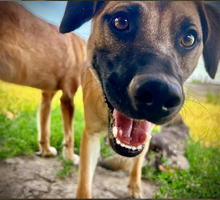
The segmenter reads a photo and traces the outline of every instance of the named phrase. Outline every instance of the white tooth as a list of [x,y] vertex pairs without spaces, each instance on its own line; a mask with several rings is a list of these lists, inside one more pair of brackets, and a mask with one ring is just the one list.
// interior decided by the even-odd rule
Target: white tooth
[[133,152],[135,149],[136,151],[136,147],[132,147]]
[[123,147],[125,147],[125,144],[121,143],[120,145]]
[[116,139],[117,135],[117,127],[115,125],[113,128],[113,135]]
[[116,138],[116,143],[118,144],[122,143],[117,139]]
[[141,144],[140,146],[137,147],[138,150],[141,150],[142,148]]
[[128,149],[131,149],[132,147],[128,145]]

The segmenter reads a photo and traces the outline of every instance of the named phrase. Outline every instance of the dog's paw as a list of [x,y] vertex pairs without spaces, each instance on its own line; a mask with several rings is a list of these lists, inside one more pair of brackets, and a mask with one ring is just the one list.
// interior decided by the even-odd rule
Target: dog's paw
[[49,148],[51,153],[53,156],[57,156],[57,152],[56,148],[52,147]]
[[129,184],[128,186],[130,197],[131,198],[137,199],[144,198],[141,188],[139,185],[140,184]]
[[76,154],[74,154],[74,159],[73,163],[76,165],[79,165],[80,159],[80,157]]
[[69,159],[72,160],[74,165],[78,165],[80,160],[80,157],[76,154],[73,153],[73,151],[71,151],[65,147],[63,147],[63,156],[65,159]]
[[49,149],[45,150],[47,149],[41,149],[41,151],[36,153],[36,155],[45,157],[56,156],[57,156],[57,150],[53,147],[49,147]]

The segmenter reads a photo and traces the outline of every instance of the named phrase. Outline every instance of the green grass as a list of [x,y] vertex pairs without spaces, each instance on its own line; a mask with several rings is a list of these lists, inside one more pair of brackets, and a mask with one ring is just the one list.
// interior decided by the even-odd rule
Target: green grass
[[67,160],[63,158],[62,154],[58,157],[58,161],[60,161],[62,165],[62,169],[57,169],[56,171],[56,175],[61,179],[66,179],[64,178],[68,175],[74,174],[73,173],[77,172],[77,167],[75,166],[74,165],[72,161],[72,160],[69,159]]
[[[38,149],[37,138],[36,118],[35,116],[36,114],[32,112],[32,113],[23,112],[18,115],[20,116],[13,119],[8,119],[5,114],[0,114],[0,159],[4,159],[15,156],[25,154],[31,154]],[[28,119],[28,124],[27,122]]]
[[206,96],[206,103],[210,103],[216,105],[220,105],[220,90],[216,93],[218,94],[213,95],[211,91],[208,91],[207,95]]
[[[41,95],[40,90],[34,89],[29,87],[19,86],[7,83],[0,81],[0,159],[4,159],[20,155],[29,155],[39,150],[37,140],[38,136],[37,123],[38,108],[40,103]],[[52,104],[51,127],[51,146],[54,146],[60,153],[62,149],[63,133],[60,106],[59,100],[62,94],[60,90],[56,95],[53,100]],[[82,133],[84,127],[83,112],[83,107],[81,101],[81,94],[82,92],[80,88],[76,95],[74,103],[76,107],[75,112],[74,128],[75,130],[75,148],[77,148],[76,153],[79,154],[79,150]],[[12,119],[7,117],[12,115],[13,115]]]
[[156,181],[161,185],[158,189],[154,198],[169,198],[180,199],[207,198],[220,198],[220,192],[219,188],[220,182],[220,153],[218,148],[214,147],[205,147],[199,142],[195,142],[191,140],[187,143],[186,155],[190,164],[190,168],[187,170],[182,170],[182,171],[175,169],[174,171],[166,172],[159,172],[157,171],[153,173],[145,169],[145,176],[149,179]]
[[199,79],[193,79],[192,78],[191,83],[203,83],[203,81]]
[[[196,102],[188,100],[181,111],[184,121],[190,128],[190,134],[191,138],[187,144],[186,155],[190,164],[190,169],[181,171],[175,170],[171,172],[161,172],[157,171],[153,172],[147,167],[143,167],[143,175],[148,179],[157,182],[159,186],[155,198],[220,198],[219,190],[220,182],[220,121],[220,94],[214,95],[208,93],[205,102]],[[6,83],[0,81],[0,159],[4,159],[20,155],[29,155],[38,150],[37,133],[37,119],[38,107],[40,103],[41,95],[40,90]],[[52,107],[51,130],[51,145],[55,147],[58,151],[59,155],[58,159],[61,163],[63,167],[57,171],[57,176],[63,178],[72,173],[76,172],[77,170],[70,161],[63,159],[61,154],[63,137],[62,124],[59,100],[62,92],[58,92],[53,101]],[[80,89],[77,93],[74,103],[76,107],[74,125],[76,154],[79,154],[80,143],[84,126],[82,98],[81,96],[82,90]],[[104,135],[101,139],[101,153],[103,157],[107,157],[113,153],[112,147],[104,145]],[[160,132],[160,126],[156,126],[154,132]]]
[[189,169],[180,171],[176,169],[176,170],[168,172],[161,172],[157,171],[153,172],[147,167],[143,167],[143,173],[146,178],[157,182],[160,186],[157,190],[156,194],[153,198],[170,198],[179,199],[208,198],[220,198],[220,127],[220,94],[214,95],[208,92],[205,102],[197,102],[190,100],[186,101],[182,110],[181,113],[185,122],[190,128],[190,139],[187,143],[186,151],[185,155],[189,161],[190,167]]

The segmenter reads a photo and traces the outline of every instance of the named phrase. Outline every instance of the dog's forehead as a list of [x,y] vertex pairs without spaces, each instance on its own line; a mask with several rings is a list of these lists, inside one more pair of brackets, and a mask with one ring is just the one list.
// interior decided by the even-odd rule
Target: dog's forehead
[[[110,19],[118,14],[120,15],[121,11],[125,12],[130,13],[130,18],[133,22],[134,31],[136,31],[136,35],[134,40],[133,45],[137,44],[140,48],[148,44],[148,48],[160,49],[160,51],[166,51],[174,45],[173,37],[178,34],[184,21],[189,25],[193,25],[199,36],[202,37],[202,30],[201,26],[200,17],[195,2],[185,1],[171,1],[167,2],[153,1],[108,1],[103,8],[99,10],[99,11],[93,19],[92,27],[91,31],[95,33],[96,36],[94,40],[98,40],[97,44],[100,46],[105,45],[108,43],[115,43],[115,37],[109,30],[105,23],[106,16],[110,17]],[[123,45],[127,49],[126,44],[122,43],[122,41],[119,45],[117,40],[117,45],[113,47],[115,48],[120,45],[120,49]],[[98,38],[103,37],[102,43]],[[145,41],[144,43],[139,41]]]
[[[179,22],[182,18],[188,17],[192,19],[193,20],[199,20],[199,17],[195,2],[189,1],[109,1],[106,5],[101,15],[108,14],[113,14],[120,11],[126,11],[129,9],[134,11],[135,12],[139,12],[142,19],[148,22],[151,21],[158,21],[158,17],[165,19],[168,18],[172,18],[173,23],[175,21]],[[167,24],[169,20],[164,20]]]
[[[133,30],[137,34],[131,38],[135,38],[133,42],[128,44],[137,45],[139,49],[142,48],[152,48],[156,50],[162,51],[166,51],[173,46],[175,41],[174,38],[180,31],[185,26],[189,26],[193,25],[195,30],[201,38],[202,36],[202,30],[200,18],[195,2],[185,1],[170,1],[166,2],[154,1],[108,1],[103,8],[97,14],[93,19],[92,27],[91,31],[95,33],[96,36],[94,40],[98,40],[97,44],[100,46],[107,45],[107,43],[115,44],[114,49],[118,46],[126,48],[127,43],[118,41],[116,46],[115,36],[109,30],[108,26],[105,21],[107,15],[109,20],[110,18],[121,14],[121,11],[127,13],[133,23]],[[103,37],[102,43],[98,38]]]

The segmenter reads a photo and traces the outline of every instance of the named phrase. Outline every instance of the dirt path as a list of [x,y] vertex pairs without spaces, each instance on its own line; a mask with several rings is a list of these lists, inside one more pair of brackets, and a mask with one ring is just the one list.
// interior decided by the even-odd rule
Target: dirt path
[[[34,156],[18,157],[8,159],[4,161],[0,161],[0,199],[19,198],[26,199],[30,198],[39,199],[46,199],[44,198],[56,199],[60,198],[64,199],[69,198],[73,199],[76,193],[77,181],[78,176],[77,172],[69,175],[63,180],[56,176],[56,170],[62,169],[61,163],[57,161],[57,158],[42,158],[32,155]],[[97,167],[94,178],[92,190],[93,198],[118,198],[123,199],[129,197],[127,188],[128,174],[124,172],[114,172],[98,167]],[[214,95],[220,91],[220,84],[190,84],[186,84],[186,91],[199,99],[204,99],[207,92],[209,89]],[[148,181],[142,180],[142,186],[145,198],[151,198],[154,196],[156,189],[156,184]]]
[[[26,157],[17,157],[5,160],[0,162],[0,199],[8,198],[6,199],[17,198],[27,199],[30,198],[40,199],[51,198],[49,199],[58,198],[74,198],[76,193],[77,179],[77,172],[74,173],[68,176],[63,180],[56,176],[56,169],[62,169],[62,166],[60,162],[58,162],[56,158],[43,158],[35,156],[30,156]],[[102,168],[98,166],[95,173],[92,190],[93,198],[121,198],[121,199],[129,197],[127,187],[128,177],[127,173],[123,172],[113,172]],[[156,185],[153,183],[143,180],[142,183],[143,191],[146,198],[151,198],[155,195]]]

